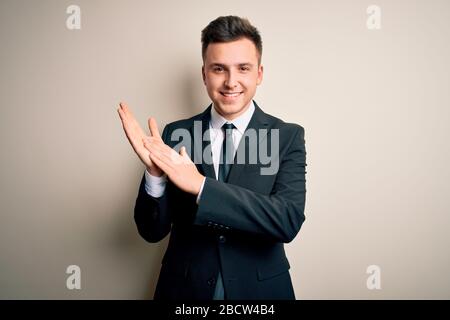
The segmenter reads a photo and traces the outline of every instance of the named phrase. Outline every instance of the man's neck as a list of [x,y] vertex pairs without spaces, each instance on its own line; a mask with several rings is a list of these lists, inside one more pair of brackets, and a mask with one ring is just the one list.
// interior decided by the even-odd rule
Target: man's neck
[[230,121],[230,122],[244,114],[249,108],[253,101],[251,99],[250,102],[238,113],[230,115],[223,114],[218,108],[217,109],[215,105],[213,102],[213,107],[218,114],[228,121]]

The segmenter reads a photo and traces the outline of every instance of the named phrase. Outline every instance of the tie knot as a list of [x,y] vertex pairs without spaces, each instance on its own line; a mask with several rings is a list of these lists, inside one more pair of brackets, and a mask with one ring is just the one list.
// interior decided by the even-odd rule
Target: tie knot
[[234,124],[230,123],[225,123],[222,127],[225,131],[234,129],[235,128]]

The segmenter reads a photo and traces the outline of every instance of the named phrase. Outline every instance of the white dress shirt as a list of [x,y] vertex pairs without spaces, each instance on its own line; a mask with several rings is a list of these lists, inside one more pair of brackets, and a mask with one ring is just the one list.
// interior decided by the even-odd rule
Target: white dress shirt
[[[222,117],[216,110],[213,105],[211,109],[211,116],[209,124],[212,156],[216,177],[218,177],[220,158],[220,153],[225,135],[222,127],[226,122],[231,123],[235,126],[236,130],[233,130],[232,138],[233,137],[234,152],[236,152],[241,139],[253,115],[255,107],[252,99],[247,110],[238,117],[230,121]],[[152,176],[146,169],[145,174],[145,191],[151,196],[155,198],[161,197],[164,193],[168,176],[164,175],[160,177]],[[200,198],[206,178],[204,178],[200,191],[197,197],[197,204]]]

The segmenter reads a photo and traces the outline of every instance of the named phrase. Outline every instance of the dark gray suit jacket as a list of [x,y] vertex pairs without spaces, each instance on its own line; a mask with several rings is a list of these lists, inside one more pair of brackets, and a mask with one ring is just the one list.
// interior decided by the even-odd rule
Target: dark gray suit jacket
[[[168,180],[164,195],[160,198],[153,198],[145,192],[145,177],[142,178],[135,207],[135,221],[140,235],[149,242],[158,242],[170,233],[168,248],[164,256],[154,298],[169,300],[187,299],[192,300],[212,300],[219,267],[223,276],[226,299],[295,299],[289,271],[290,266],[285,254],[284,244],[293,240],[304,223],[306,158],[304,130],[301,126],[285,122],[263,112],[255,102],[255,110],[247,129],[268,129],[267,137],[259,142],[268,144],[271,151],[271,129],[279,129],[279,170],[273,175],[261,175],[260,168],[269,166],[259,163],[233,164],[227,183],[216,180],[213,164],[196,164],[199,171],[206,179],[198,206],[196,196],[183,192]],[[172,132],[179,128],[189,129],[194,138],[194,121],[201,121],[203,132],[209,128],[211,104],[204,112],[191,118],[170,123],[165,128],[162,135],[164,142],[172,147],[179,146],[179,141],[171,141]],[[196,145],[191,141],[193,147],[190,157],[194,160],[194,153],[201,154],[209,142],[205,141]],[[244,148],[249,149],[243,137],[238,148]]]

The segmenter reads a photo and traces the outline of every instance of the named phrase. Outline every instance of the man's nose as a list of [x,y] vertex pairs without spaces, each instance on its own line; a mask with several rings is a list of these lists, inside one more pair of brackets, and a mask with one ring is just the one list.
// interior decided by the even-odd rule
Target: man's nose
[[227,77],[225,81],[225,86],[229,88],[233,88],[237,87],[238,81],[237,82],[237,77],[235,73],[230,71],[227,76]]

